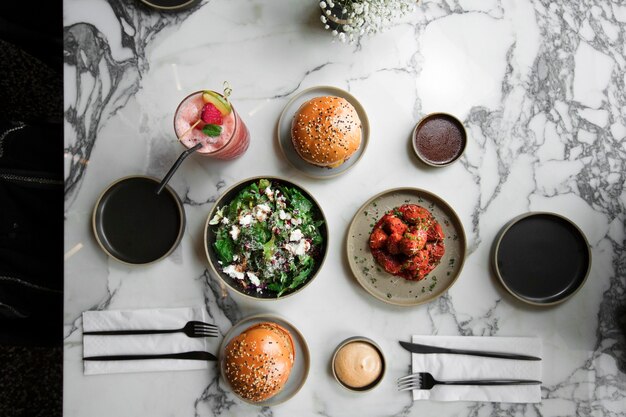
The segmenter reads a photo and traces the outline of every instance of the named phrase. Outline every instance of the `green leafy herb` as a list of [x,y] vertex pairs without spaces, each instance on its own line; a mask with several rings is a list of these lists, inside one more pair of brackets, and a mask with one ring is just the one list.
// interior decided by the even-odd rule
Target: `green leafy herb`
[[282,187],[279,189],[281,189],[289,201],[291,207],[299,212],[306,213],[310,211],[313,206],[312,202],[307,198],[298,190],[294,188]]
[[224,263],[229,263],[233,261],[234,251],[234,243],[230,236],[226,235],[227,236],[220,236],[218,233],[218,239],[216,240],[214,245],[220,261]]
[[202,128],[202,132],[206,135],[210,137],[216,137],[220,135],[222,131],[222,127],[218,125],[212,124],[207,124]]
[[272,236],[270,240],[266,242],[263,246],[263,250],[264,258],[265,261],[269,261],[272,257],[274,254],[276,249],[275,242],[275,236]]

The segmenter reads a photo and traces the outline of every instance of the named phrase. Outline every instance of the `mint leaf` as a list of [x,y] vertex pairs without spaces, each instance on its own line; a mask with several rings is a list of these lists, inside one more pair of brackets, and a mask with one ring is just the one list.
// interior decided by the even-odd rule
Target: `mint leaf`
[[222,127],[218,125],[212,124],[207,124],[202,128],[202,132],[206,135],[211,137],[215,137],[220,135],[222,130]]

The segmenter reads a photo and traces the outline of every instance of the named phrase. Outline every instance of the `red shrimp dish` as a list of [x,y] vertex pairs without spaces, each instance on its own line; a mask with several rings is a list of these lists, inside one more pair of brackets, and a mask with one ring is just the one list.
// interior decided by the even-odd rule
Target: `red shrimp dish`
[[419,281],[425,278],[439,263],[445,252],[444,233],[441,226],[427,209],[415,204],[405,204],[389,211],[376,223],[370,236],[369,246],[376,261],[386,272],[413,281]]

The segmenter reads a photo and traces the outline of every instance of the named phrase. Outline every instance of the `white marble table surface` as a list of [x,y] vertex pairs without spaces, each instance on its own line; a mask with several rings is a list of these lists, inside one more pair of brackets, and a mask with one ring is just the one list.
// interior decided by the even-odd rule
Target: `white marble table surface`
[[[204,0],[186,13],[158,13],[133,0],[64,0],[66,149],[64,416],[380,416],[626,416],[625,294],[626,258],[624,230],[626,207],[626,4],[620,0],[579,2],[562,0],[426,0],[392,29],[353,46],[331,41],[330,33],[322,29],[315,0]],[[256,312],[276,312],[293,322],[305,336],[311,350],[311,372],[304,388],[289,402],[273,408],[255,408],[236,399],[219,378],[217,366],[201,371],[83,376],[81,312],[91,310],[192,306],[203,305],[224,334],[236,320]],[[217,196],[239,179],[259,175],[284,176],[312,191],[325,210],[331,231],[330,250],[321,274],[302,293],[279,302],[253,302],[222,290],[217,279],[209,274],[202,247],[203,224]],[[251,146],[244,156],[232,162],[216,162],[193,156],[170,182],[185,204],[187,227],[179,248],[169,258],[147,267],[130,267],[107,258],[97,246],[89,223],[96,196],[113,180],[131,174],[164,175],[182,149],[173,136],[172,117],[177,103],[189,92],[204,88],[219,89],[225,79],[234,87],[232,99],[251,132]],[[344,260],[344,234],[359,205],[378,192],[403,185],[431,190],[449,202],[460,215],[468,237],[467,261],[458,282],[435,302],[412,308],[394,307],[375,300],[356,284]],[[396,342],[413,334],[540,336],[544,348],[542,404],[524,404],[412,402],[410,394],[395,392],[395,379],[409,371],[410,356]],[[594,262],[588,281],[577,295],[557,308],[528,308],[510,298],[489,274],[487,254],[501,225],[520,213],[545,210],[560,213],[575,221],[589,238]],[[361,162],[346,174],[328,181],[309,179],[288,165],[276,144],[275,130],[279,114],[293,93],[314,85],[333,85],[349,91],[368,109],[372,140]],[[422,115],[441,110],[457,115],[467,126],[470,141],[462,160],[443,170],[424,169],[409,152],[409,135]],[[377,389],[357,396],[338,387],[329,372],[329,358],[336,343],[351,335],[370,336],[382,346],[390,365],[385,379]]]

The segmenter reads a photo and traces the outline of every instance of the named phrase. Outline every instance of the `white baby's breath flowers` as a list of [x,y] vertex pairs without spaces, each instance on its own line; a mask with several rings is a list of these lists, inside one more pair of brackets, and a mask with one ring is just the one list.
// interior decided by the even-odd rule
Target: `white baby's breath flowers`
[[362,36],[375,34],[383,31],[393,24],[396,20],[412,11],[418,0],[326,0],[319,3],[322,10],[321,20],[325,29],[330,30],[333,36],[344,42],[353,42]]

